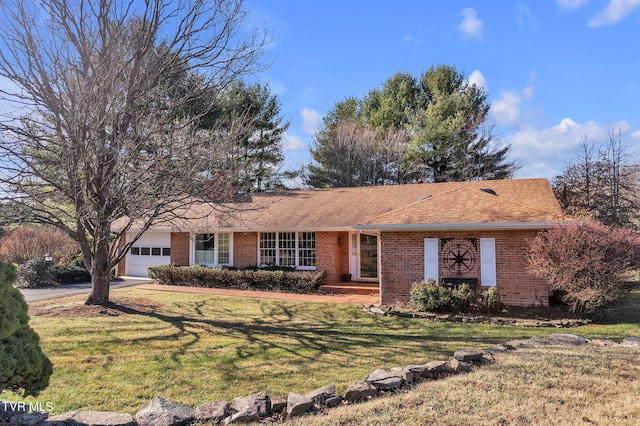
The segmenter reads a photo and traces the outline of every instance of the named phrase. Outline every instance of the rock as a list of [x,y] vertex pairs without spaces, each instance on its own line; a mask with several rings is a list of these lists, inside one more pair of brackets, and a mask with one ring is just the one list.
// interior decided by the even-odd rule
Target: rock
[[333,408],[337,407],[341,404],[343,400],[343,396],[335,396],[328,398],[325,402],[325,407],[329,408]]
[[25,413],[15,414],[10,417],[9,425],[24,426],[36,426],[44,422],[48,417],[48,413],[44,412],[35,412],[31,413]]
[[536,347],[542,346],[546,346],[555,344],[553,339],[552,339],[548,337],[534,337],[528,340]]
[[15,415],[22,414],[27,414],[29,410],[28,406],[23,403],[4,401],[0,401],[0,422],[4,421],[8,422],[11,417]]
[[404,368],[406,369],[413,373],[414,377],[414,381],[415,381],[421,378],[429,378],[427,374],[426,373],[427,368],[426,364],[424,365],[409,365]]
[[472,365],[474,365],[470,362],[468,362],[460,361],[454,357],[451,357],[447,364],[449,368],[455,372],[456,373],[468,372],[472,370]]
[[424,374],[431,379],[435,379],[455,373],[449,366],[447,361],[432,361],[425,364],[426,369]]
[[271,413],[271,402],[269,396],[263,391],[248,396],[236,398],[230,403],[231,409],[233,414],[225,419],[223,423],[227,424],[241,422],[248,422],[257,421],[261,418],[268,417]]
[[483,351],[482,353],[482,357],[480,363],[485,365],[490,364],[495,362],[495,358],[492,352],[487,352]]
[[364,380],[374,386],[379,390],[394,390],[402,386],[404,382],[404,380],[399,374],[390,372],[384,370],[378,369],[372,373],[367,376]]
[[480,362],[482,359],[482,352],[474,350],[459,350],[454,353],[453,357],[457,360],[464,362]]
[[287,405],[287,401],[282,398],[282,397],[278,396],[275,396],[271,397],[271,406],[272,412],[277,414],[281,413],[286,409]]
[[514,340],[508,341],[505,345],[505,347],[509,350],[521,349],[526,348],[531,348],[535,346],[535,344],[530,340],[532,339],[516,339],[518,340]]
[[564,333],[555,333],[548,336],[552,343],[558,344],[576,346],[586,345],[589,341],[585,338],[574,334]]
[[60,414],[49,418],[46,422],[47,426],[52,422],[59,422],[67,425],[82,426],[135,426],[136,424],[134,419],[130,414],[124,413],[118,413],[94,411],[80,411],[76,410]]
[[595,338],[593,339],[589,339],[589,344],[593,346],[600,347],[606,346],[609,347],[620,346],[620,344],[610,339],[602,338]]
[[160,397],[156,397],[135,414],[135,419],[139,426],[179,426],[191,423],[195,420],[195,410],[193,407]]
[[366,400],[377,395],[378,391],[376,387],[369,383],[365,381],[356,381],[350,385],[345,394],[344,399],[351,403],[353,403]]
[[628,336],[623,339],[622,345],[625,346],[636,347],[640,347],[640,337]]
[[494,353],[501,353],[506,352],[509,350],[505,345],[499,344],[485,349],[484,350],[485,352],[493,354]]
[[314,401],[306,396],[290,392],[287,399],[287,412],[289,416],[296,416],[306,412],[310,410],[314,405]]
[[401,376],[406,384],[410,384],[414,382],[418,376],[412,370],[407,367],[395,367],[391,369],[391,373],[395,373]]
[[218,423],[231,415],[230,405],[227,401],[221,400],[216,400],[201,405],[197,407],[195,413],[196,421],[202,423]]
[[315,404],[323,405],[328,398],[335,394],[336,390],[335,384],[330,384],[307,393],[304,396],[313,400]]

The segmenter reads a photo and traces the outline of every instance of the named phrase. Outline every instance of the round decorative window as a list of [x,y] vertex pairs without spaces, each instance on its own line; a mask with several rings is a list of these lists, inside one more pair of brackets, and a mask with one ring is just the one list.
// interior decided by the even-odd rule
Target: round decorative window
[[472,242],[466,241],[451,241],[446,244],[443,253],[443,260],[444,264],[448,270],[457,274],[462,275],[472,270],[475,265],[476,259],[476,249]]

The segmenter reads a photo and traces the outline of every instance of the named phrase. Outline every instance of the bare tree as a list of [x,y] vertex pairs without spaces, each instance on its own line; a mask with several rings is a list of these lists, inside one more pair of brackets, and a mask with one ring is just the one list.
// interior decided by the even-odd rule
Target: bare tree
[[607,141],[596,147],[592,141],[585,137],[582,142],[577,157],[565,167],[562,174],[556,177],[552,183],[556,195],[565,213],[573,217],[595,219],[609,226],[635,228],[639,226],[640,213],[638,206],[640,191],[640,183],[637,165],[633,165],[629,160],[634,157],[622,139],[620,131],[611,130]]
[[[0,2],[0,76],[14,88],[0,91],[0,102],[12,108],[0,117],[0,153],[3,163],[0,175],[0,194],[5,212],[14,220],[52,225],[66,232],[80,244],[84,260],[92,275],[92,291],[86,303],[99,304],[108,303],[110,270],[122,259],[133,242],[159,220],[170,220],[206,193],[222,201],[228,189],[225,170],[209,173],[218,153],[225,151],[225,132],[213,128],[197,130],[199,118],[212,108],[225,87],[241,76],[260,69],[263,49],[268,40],[267,31],[245,27],[246,11],[242,0],[149,0],[144,2],[109,0],[43,0],[37,2],[18,0]],[[123,221],[118,233],[110,233],[114,220]],[[133,240],[124,241],[126,231],[139,230]]]
[[311,152],[316,164],[307,165],[308,174],[307,183],[315,187],[346,187],[379,185],[400,183],[402,171],[401,164],[408,146],[409,138],[404,130],[390,128],[377,131],[351,120],[341,120],[335,125],[325,125],[317,135],[314,147]]

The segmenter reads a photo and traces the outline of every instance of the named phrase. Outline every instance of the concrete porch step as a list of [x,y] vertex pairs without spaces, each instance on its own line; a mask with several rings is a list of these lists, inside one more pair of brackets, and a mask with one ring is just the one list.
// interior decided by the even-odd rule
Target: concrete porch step
[[320,286],[320,292],[327,294],[351,294],[379,296],[379,283],[359,282],[343,282],[345,283],[332,284],[328,284]]

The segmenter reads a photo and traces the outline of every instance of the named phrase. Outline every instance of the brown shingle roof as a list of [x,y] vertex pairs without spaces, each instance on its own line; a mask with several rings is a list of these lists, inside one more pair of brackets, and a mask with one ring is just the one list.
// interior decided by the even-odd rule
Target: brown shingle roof
[[[246,201],[228,205],[232,212],[220,213],[212,206],[201,204],[193,207],[192,215],[201,219],[183,220],[173,225],[183,230],[201,231],[208,229],[260,230],[271,229],[334,229],[351,228],[355,226],[394,225],[498,223],[530,223],[553,222],[561,219],[562,212],[546,178],[513,180],[460,182],[369,187],[287,191],[279,193],[252,193]],[[481,191],[484,187],[494,190],[496,195]]]

